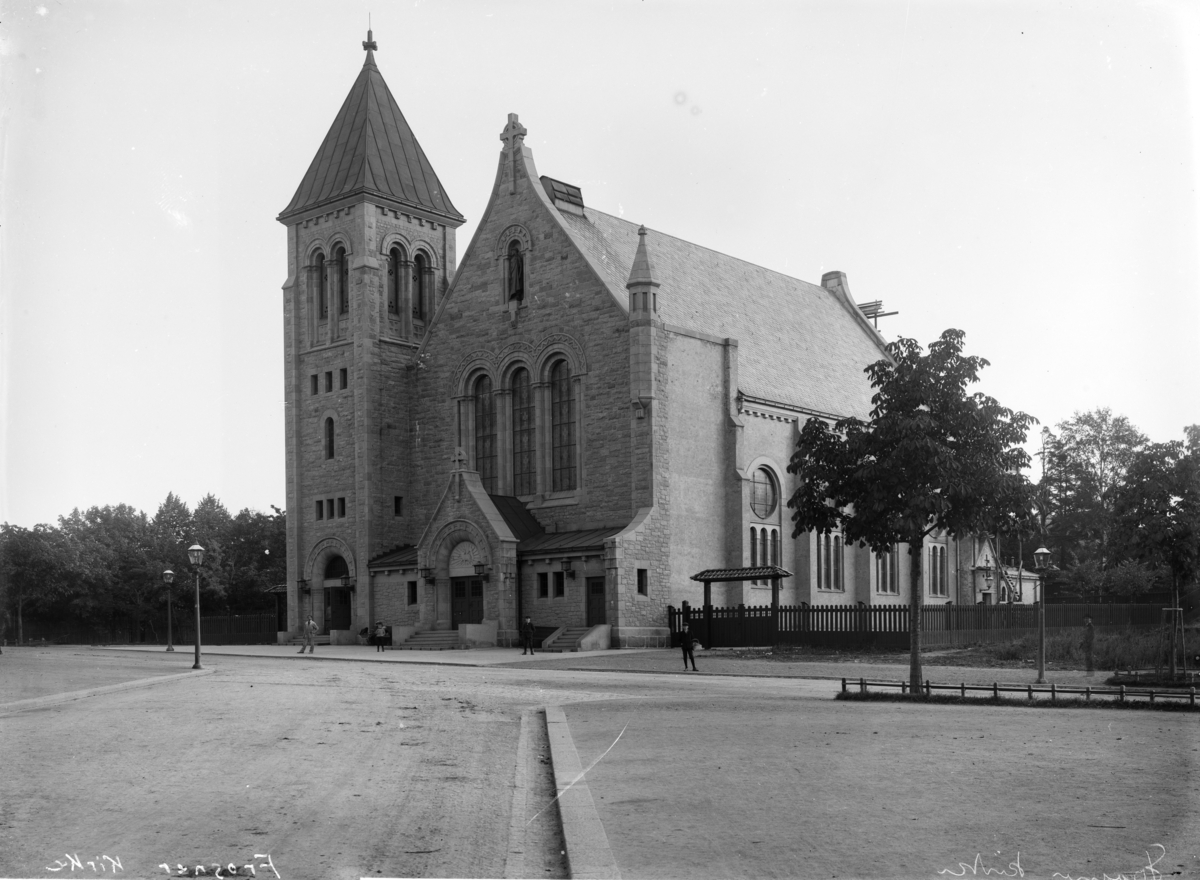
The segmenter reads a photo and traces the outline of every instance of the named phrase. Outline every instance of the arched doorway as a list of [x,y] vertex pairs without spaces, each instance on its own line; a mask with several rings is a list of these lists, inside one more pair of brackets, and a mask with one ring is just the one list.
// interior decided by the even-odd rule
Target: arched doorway
[[477,624],[482,622],[484,617],[483,579],[475,573],[475,564],[482,561],[482,557],[476,545],[469,541],[463,541],[456,545],[450,553],[449,562],[449,572],[451,587],[451,627],[457,629],[460,624]]
[[351,628],[352,610],[351,589],[343,584],[343,579],[349,575],[349,569],[345,559],[338,554],[327,559],[323,579],[325,606],[323,633],[328,634],[330,630],[347,630]]

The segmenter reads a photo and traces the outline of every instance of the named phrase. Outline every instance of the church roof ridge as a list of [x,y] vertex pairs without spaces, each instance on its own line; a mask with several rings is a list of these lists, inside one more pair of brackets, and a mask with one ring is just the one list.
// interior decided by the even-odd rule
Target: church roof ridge
[[429,212],[457,226],[466,219],[455,208],[390,91],[374,59],[377,44],[368,30],[368,40],[362,44],[367,56],[357,77],[288,206],[277,217],[282,223],[301,213],[352,195],[369,194]]
[[[850,313],[853,306],[838,292],[650,228],[643,237],[654,256],[654,278],[659,282],[658,313],[665,324],[712,337],[738,340],[738,387],[743,393],[810,411],[864,417],[871,411],[871,389],[863,374],[864,366],[887,356],[883,341]],[[638,224],[585,206],[582,214],[560,212],[561,222],[578,247],[603,271],[603,280],[614,295],[622,294],[641,239]]]

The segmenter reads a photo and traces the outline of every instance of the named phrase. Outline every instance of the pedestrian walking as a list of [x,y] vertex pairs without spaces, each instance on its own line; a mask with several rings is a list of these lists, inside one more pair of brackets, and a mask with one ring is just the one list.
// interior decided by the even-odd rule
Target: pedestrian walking
[[305,641],[299,653],[303,654],[306,646],[310,654],[315,653],[315,637],[318,627],[310,613],[307,620],[302,626],[303,636]]
[[689,625],[686,622],[682,624],[682,629],[680,635],[680,643],[683,653],[684,669],[687,670],[690,659],[692,671],[697,671],[694,658],[694,646],[695,642],[689,629]]
[[523,657],[527,652],[531,655],[535,654],[534,647],[535,628],[530,617],[526,616],[521,626],[520,633],[523,650]]
[[386,627],[382,621],[377,621],[375,625],[374,636],[373,640],[377,647],[377,652],[384,652],[386,649]]
[[1085,615],[1084,620],[1084,633],[1082,643],[1082,648],[1084,653],[1086,666],[1086,672],[1088,676],[1094,675],[1094,654],[1093,656],[1095,632],[1091,616]]

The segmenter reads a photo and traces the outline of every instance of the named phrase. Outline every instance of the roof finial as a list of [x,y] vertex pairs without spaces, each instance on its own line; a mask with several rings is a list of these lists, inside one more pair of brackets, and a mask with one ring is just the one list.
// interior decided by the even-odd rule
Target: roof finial
[[362,43],[363,50],[370,52],[379,50],[376,42],[373,38],[373,33],[371,29],[370,14],[369,15],[369,27],[367,36],[367,40]]

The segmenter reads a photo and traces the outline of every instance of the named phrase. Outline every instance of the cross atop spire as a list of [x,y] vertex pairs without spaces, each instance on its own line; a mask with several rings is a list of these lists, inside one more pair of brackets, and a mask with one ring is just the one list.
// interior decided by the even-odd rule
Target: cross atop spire
[[499,138],[504,142],[507,149],[511,149],[520,144],[527,133],[526,128],[520,124],[516,113],[509,113],[507,123]]

